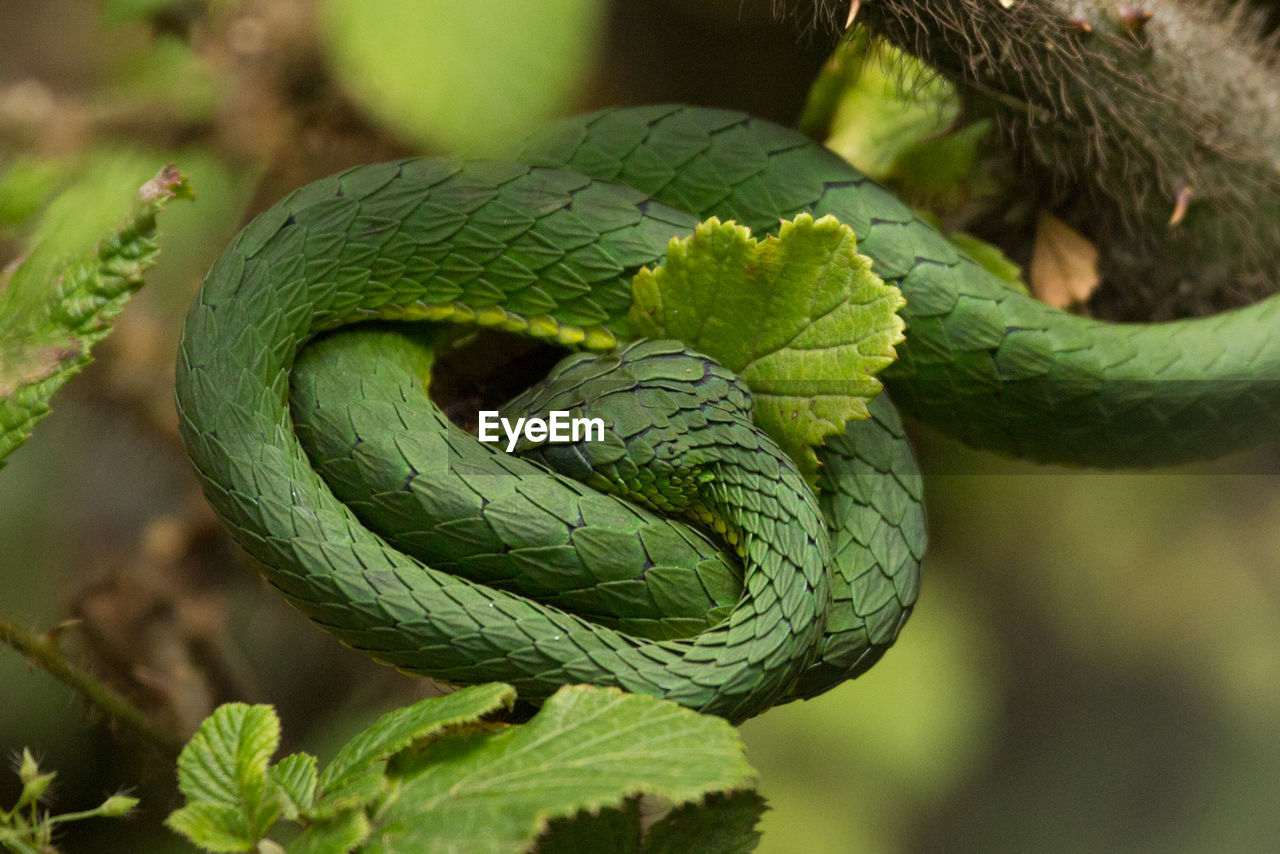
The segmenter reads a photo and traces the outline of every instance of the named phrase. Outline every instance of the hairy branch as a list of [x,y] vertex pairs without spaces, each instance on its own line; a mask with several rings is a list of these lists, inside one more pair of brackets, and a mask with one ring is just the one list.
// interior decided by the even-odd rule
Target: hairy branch
[[175,758],[182,748],[181,740],[155,722],[122,695],[97,679],[89,672],[71,662],[58,647],[52,635],[37,635],[0,616],[0,642],[7,644],[74,690],[113,719],[129,726],[168,757]]
[[[1012,0],[861,0],[856,22],[926,61],[961,85],[970,109],[996,117],[1029,175],[1052,190],[1047,200],[1084,223],[1109,256],[1112,283],[1151,295],[1153,276],[1165,279],[1153,287],[1195,294],[1172,311],[1213,309],[1275,289],[1269,274],[1280,260],[1280,76],[1273,46],[1262,37],[1257,17],[1243,5],[1211,0]],[[812,5],[818,20],[842,27],[848,14],[848,0],[820,0]]]

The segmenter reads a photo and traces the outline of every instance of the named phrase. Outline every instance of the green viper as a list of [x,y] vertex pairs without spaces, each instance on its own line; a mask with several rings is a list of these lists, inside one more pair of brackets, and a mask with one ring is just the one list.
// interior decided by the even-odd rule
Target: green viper
[[[777,448],[750,425],[747,389],[715,363],[668,341],[624,346],[631,278],[641,266],[660,264],[668,242],[714,214],[764,232],[798,213],[831,214],[853,228],[876,273],[905,294],[906,342],[883,379],[899,407],[973,445],[1040,460],[1087,465],[1149,465],[1220,455],[1269,436],[1280,413],[1280,347],[1269,334],[1280,300],[1208,319],[1157,325],[1113,325],[1070,316],[1008,289],[867,177],[795,132],[734,112],[677,106],[602,111],[550,125],[510,163],[415,159],[356,168],[299,189],[246,227],[210,271],[185,323],[177,368],[177,399],[183,438],[210,501],[266,575],[296,606],[343,641],[401,669],[456,683],[506,681],[536,700],[566,682],[592,682],[660,696],[737,721],[787,700],[812,696],[870,667],[893,641],[915,601],[925,537],[920,478],[893,407],[884,394],[872,401],[872,416],[826,442],[816,497]],[[513,403],[523,412],[600,407],[612,427],[607,444],[533,449],[541,463],[494,452],[453,426],[426,399],[434,343],[449,337],[448,326],[426,325],[423,333],[342,333],[303,345],[328,329],[371,319],[443,321],[486,326],[606,354],[601,360],[572,356],[543,389]],[[689,518],[693,526],[590,487],[603,486]],[[742,560],[728,560],[698,525],[720,531]],[[549,473],[542,462],[558,463],[585,483]]]

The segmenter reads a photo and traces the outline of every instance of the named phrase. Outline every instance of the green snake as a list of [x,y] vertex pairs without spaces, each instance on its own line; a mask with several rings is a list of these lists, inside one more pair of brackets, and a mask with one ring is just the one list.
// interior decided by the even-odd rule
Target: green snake
[[[415,159],[358,167],[298,189],[246,226],[211,269],[185,321],[177,367],[177,401],[183,439],[211,504],[271,583],[305,614],[348,644],[400,669],[457,684],[504,680],[535,701],[567,682],[590,682],[663,697],[737,722],[787,700],[813,696],[870,667],[894,641],[915,601],[925,540],[921,480],[894,406],[971,444],[1036,460],[1100,466],[1160,464],[1220,455],[1267,437],[1280,413],[1280,344],[1270,335],[1280,301],[1209,318],[1156,325],[1113,325],[1066,314],[1009,289],[868,177],[794,131],[736,112],[679,106],[606,110],[549,125],[510,162]],[[816,496],[750,423],[750,393],[714,362],[669,342],[626,343],[631,278],[641,266],[661,264],[668,242],[712,215],[764,232],[802,211],[833,215],[853,229],[875,272],[906,295],[906,337],[872,413],[825,442]],[[535,448],[530,461],[482,447],[429,404],[432,346],[446,343],[459,326],[488,327],[604,355],[570,357],[543,389],[512,405],[525,411],[602,406],[612,431],[606,444]],[[329,330],[369,320],[430,321],[393,332]],[[584,482],[549,472],[557,462]]]

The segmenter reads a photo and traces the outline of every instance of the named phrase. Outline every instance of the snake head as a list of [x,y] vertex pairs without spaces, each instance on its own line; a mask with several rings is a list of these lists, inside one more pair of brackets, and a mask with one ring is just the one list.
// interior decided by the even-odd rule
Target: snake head
[[772,441],[751,422],[751,394],[741,379],[714,360],[672,340],[640,340],[613,354],[576,354],[558,364],[543,383],[503,407],[502,415],[509,420],[540,418],[549,421],[556,412],[570,420],[598,420],[601,428],[596,434],[588,430],[567,442],[521,437],[513,451],[595,488],[624,497],[659,511],[699,521],[736,543],[736,537],[715,507],[721,502],[708,500],[722,474],[729,448],[772,446]]

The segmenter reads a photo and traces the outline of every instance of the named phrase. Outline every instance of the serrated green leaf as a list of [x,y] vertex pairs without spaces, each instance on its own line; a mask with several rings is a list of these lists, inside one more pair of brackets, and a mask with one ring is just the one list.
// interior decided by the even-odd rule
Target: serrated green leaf
[[282,800],[282,814],[286,819],[293,820],[310,808],[314,800],[317,786],[317,765],[315,756],[300,753],[287,756],[268,770],[268,778],[276,787],[276,791]]
[[752,789],[728,793],[712,793],[701,803],[680,805],[647,829],[643,848],[644,854],[687,854],[695,851],[699,854],[745,854],[754,850],[761,835],[755,828],[765,809],[765,800]]
[[981,120],[944,133],[920,139],[901,148],[894,161],[891,172],[885,179],[896,192],[917,203],[926,203],[941,207],[954,207],[967,199],[991,194],[994,187],[992,180],[983,170],[979,158],[983,145],[990,135],[993,125],[989,120]]
[[537,840],[532,854],[595,854],[603,849],[613,854],[638,854],[641,850],[641,811],[639,798],[631,798],[619,809],[602,809],[594,812],[582,811],[571,817],[551,821],[547,830]]
[[699,226],[691,237],[671,241],[664,264],[654,270],[644,269],[633,279],[633,303],[629,319],[633,335],[674,338],[719,361],[745,379],[753,394],[755,419],[812,479],[818,463],[812,449],[828,435],[843,432],[848,420],[868,417],[867,403],[882,387],[874,375],[895,359],[894,345],[903,339],[903,320],[895,313],[905,303],[899,291],[876,277],[869,259],[857,253],[854,232],[830,216],[816,220],[804,213],[791,222],[784,222],[777,236],[757,241],[744,226],[711,218]]
[[326,790],[323,797],[316,800],[307,813],[307,817],[314,820],[328,820],[337,816],[342,812],[372,804],[384,797],[392,787],[385,774],[386,760],[379,760],[371,764],[365,772],[352,776],[346,776],[337,784]]
[[529,723],[495,732],[470,732],[435,741],[402,768],[398,788],[377,816],[373,833],[361,850],[367,854],[425,850],[436,852],[514,852],[526,850],[553,819],[588,811],[616,808],[639,793],[651,793],[677,804],[702,799],[708,792],[742,789],[754,780],[754,772],[746,762],[735,730],[720,718],[700,715],[668,701],[587,686],[564,686]]
[[[207,834],[211,832],[202,822],[215,820],[229,822],[220,829],[227,839],[248,837],[255,841],[263,836],[282,811],[284,803],[267,780],[268,763],[278,746],[280,734],[279,720],[271,706],[230,703],[219,707],[200,727],[180,755],[177,764],[179,789],[188,801],[187,809],[195,808],[196,826]],[[189,819],[179,819],[180,823],[189,823]]]
[[201,801],[234,808],[240,807],[245,787],[260,787],[264,786],[269,760],[279,745],[280,731],[279,720],[272,706],[229,703],[218,707],[212,715],[204,721],[180,755],[177,764],[179,791],[190,801]]
[[253,835],[242,812],[238,809],[209,802],[194,802],[173,812],[165,820],[166,826],[185,837],[198,847],[211,852],[237,852],[246,851],[253,847],[258,837]]
[[319,790],[324,798],[351,780],[366,773],[372,763],[384,759],[418,741],[422,741],[460,724],[479,720],[483,715],[511,706],[515,699],[515,689],[503,684],[492,683],[467,687],[442,697],[427,698],[412,705],[386,714],[343,746],[320,775]]
[[89,349],[110,331],[111,323],[143,281],[142,272],[153,264],[158,250],[155,239],[156,215],[171,199],[191,195],[184,176],[168,166],[142,187],[122,225],[118,224],[128,208],[128,193],[118,190],[122,183],[136,187],[137,160],[123,156],[104,159],[90,180],[77,183],[52,202],[37,232],[32,249],[10,275],[0,274],[0,461],[25,441],[36,424],[48,414],[50,397],[72,376],[89,363]]
[[288,848],[288,854],[344,854],[354,849],[366,839],[370,832],[370,824],[363,809],[354,809],[341,813],[333,818],[312,823]]

